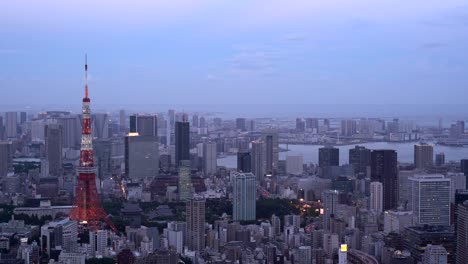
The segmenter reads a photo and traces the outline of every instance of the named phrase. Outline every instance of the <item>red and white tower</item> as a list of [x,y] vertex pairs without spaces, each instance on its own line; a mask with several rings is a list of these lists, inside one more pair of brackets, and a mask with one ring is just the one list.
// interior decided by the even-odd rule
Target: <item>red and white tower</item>
[[85,80],[86,80],[84,97],[82,101],[82,133],[80,155],[80,163],[77,169],[78,174],[78,181],[77,181],[74,205],[70,213],[70,218],[84,224],[88,225],[90,229],[97,229],[103,221],[107,222],[110,227],[114,229],[113,225],[107,217],[100,201],[96,186],[96,167],[94,167],[93,148],[92,144],[90,99],[88,96],[88,85],[87,72],[88,68],[87,63],[87,59],[85,56]]

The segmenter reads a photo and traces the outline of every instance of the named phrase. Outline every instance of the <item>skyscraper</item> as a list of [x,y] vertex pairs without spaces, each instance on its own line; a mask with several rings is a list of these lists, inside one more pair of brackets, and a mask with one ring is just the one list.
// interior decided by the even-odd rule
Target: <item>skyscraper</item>
[[135,136],[129,133],[129,136],[125,137],[125,166],[126,174],[128,178],[135,181],[139,181],[145,179],[152,179],[158,175],[159,171],[159,145],[156,137],[152,136]]
[[256,177],[258,182],[263,182],[264,177],[265,173],[265,167],[264,146],[264,142],[260,141],[253,141],[252,144],[252,172]]
[[157,116],[155,115],[131,115],[130,118],[130,132],[134,133],[135,132],[139,134],[141,136],[157,136],[158,134],[158,127]]
[[200,252],[205,249],[205,199],[198,197],[194,197],[186,201],[186,213],[187,231],[186,235],[187,239],[187,245],[189,250],[196,251]]
[[4,141],[0,141],[0,178],[5,177],[6,177],[9,169],[10,169],[12,160],[11,153],[11,143],[9,142]]
[[382,213],[383,209],[383,187],[381,182],[371,182],[370,185],[370,210],[377,213]]
[[350,137],[357,133],[357,122],[354,120],[342,120],[341,123],[341,135],[346,137]]
[[231,176],[233,187],[233,221],[250,221],[256,219],[256,177],[251,173],[242,173],[236,172]]
[[182,160],[179,165],[179,169],[178,173],[179,179],[178,185],[179,189],[178,188],[179,194],[179,199],[183,201],[184,201],[190,198],[191,190],[191,184],[190,165],[190,161],[186,160]]
[[426,264],[447,264],[447,259],[448,253],[446,249],[442,246],[440,245],[435,245],[429,244],[427,246],[423,256],[423,263]]
[[389,210],[398,207],[399,191],[398,166],[397,165],[397,152],[393,150],[373,150],[371,153],[371,181],[378,181],[382,183],[383,191],[383,210]]
[[125,110],[121,109],[119,112],[119,132],[122,136],[123,135],[126,133],[127,126],[126,125],[126,115]]
[[199,116],[195,114],[195,115],[192,116],[192,127],[197,128],[199,127]]
[[176,166],[178,166],[180,161],[183,160],[190,160],[190,133],[189,122],[183,121],[181,122],[176,122],[175,127],[175,158]]
[[247,151],[248,152],[238,152],[237,155],[237,170],[240,172],[246,172],[244,173],[250,172],[252,171],[251,166],[251,153]]
[[266,169],[265,173],[270,175],[274,175],[276,173],[278,164],[279,157],[278,148],[278,135],[274,132],[268,132],[263,135],[263,140],[265,143],[265,155]]
[[435,156],[435,166],[439,166],[439,167],[445,164],[445,155],[442,151],[441,153],[437,153]]
[[17,112],[6,112],[5,117],[6,117],[5,127],[5,133],[7,138],[16,138],[17,136]]
[[306,118],[306,129],[311,130],[315,129],[317,132],[319,128],[319,120],[316,118]]
[[[468,178],[468,159],[462,159],[460,162],[460,166],[461,172],[463,172]],[[467,186],[466,186],[468,190],[468,180],[467,182]]]
[[355,175],[360,174],[365,176],[367,175],[368,167],[370,170],[371,153],[370,149],[368,149],[362,146],[355,146],[355,148],[349,150],[349,164],[354,166],[353,167]]
[[468,201],[466,201],[458,205],[457,234],[456,245],[457,243],[456,254],[456,259],[457,259],[456,263],[468,263]]
[[338,197],[339,192],[335,190],[327,190],[322,193],[323,204],[323,229],[327,231],[331,230],[331,219],[335,217],[335,213],[337,213]]
[[20,120],[19,124],[21,125],[25,123],[27,120],[27,113],[25,112],[20,112]]
[[446,178],[442,175],[434,174],[429,175],[416,175],[409,178],[412,190],[410,202],[412,211],[417,220],[417,224],[421,225],[450,226],[450,179]]
[[109,138],[109,117],[107,113],[97,113],[92,115],[92,119],[93,135],[94,138],[103,139]]
[[304,120],[301,118],[296,118],[296,131],[299,132],[304,132],[305,130],[305,126],[306,128]]
[[319,166],[322,168],[332,166],[339,166],[339,149],[331,146],[325,146],[327,147],[323,147],[319,148]]
[[246,131],[246,119],[244,118],[237,118],[236,121],[236,129],[243,131]]
[[79,146],[81,142],[80,143],[81,133],[81,129],[80,118],[76,115],[69,115],[65,116],[56,118],[58,124],[61,125],[62,129],[63,137],[63,147],[66,148],[75,148]]
[[54,176],[60,176],[62,173],[62,159],[63,137],[63,131],[61,126],[57,124],[50,124],[45,126],[45,133],[44,131],[45,138],[46,158],[49,164],[49,175]]
[[416,168],[418,169],[422,169],[430,167],[433,165],[434,156],[433,155],[433,147],[432,145],[424,144],[417,144],[415,145],[414,146],[414,163]]
[[216,143],[214,142],[206,142],[204,143],[203,144],[203,153],[204,169],[205,175],[212,175],[216,173],[217,165],[217,160]]

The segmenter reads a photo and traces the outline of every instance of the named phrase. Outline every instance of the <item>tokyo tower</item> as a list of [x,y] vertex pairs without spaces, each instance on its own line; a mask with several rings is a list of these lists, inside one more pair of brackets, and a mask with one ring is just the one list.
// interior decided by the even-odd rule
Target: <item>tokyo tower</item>
[[96,186],[96,168],[94,165],[93,151],[91,129],[91,120],[90,116],[91,112],[90,107],[90,99],[88,95],[88,85],[87,72],[88,68],[87,59],[85,56],[85,93],[82,102],[82,132],[79,167],[77,168],[78,176],[78,181],[77,181],[74,205],[70,213],[70,219],[74,220],[86,225],[91,229],[97,230],[103,221],[107,223],[111,228],[115,230],[114,226],[107,217],[100,201]]

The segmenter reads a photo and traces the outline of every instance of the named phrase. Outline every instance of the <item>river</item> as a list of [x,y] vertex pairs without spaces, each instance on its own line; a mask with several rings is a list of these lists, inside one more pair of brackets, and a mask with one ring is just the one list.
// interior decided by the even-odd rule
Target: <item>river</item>
[[[402,143],[380,142],[373,142],[371,143],[367,143],[359,144],[360,146],[364,146],[372,150],[377,149],[392,149],[397,151],[398,155],[398,162],[412,163],[414,158],[414,143]],[[318,164],[318,149],[323,146],[317,145],[288,145],[289,151],[280,152],[279,156],[280,160],[286,159],[286,156],[297,155],[302,155],[305,163],[311,163]],[[439,145],[434,145],[434,154],[442,152],[444,153],[446,162],[451,161],[459,161],[464,158],[468,158],[468,147],[455,147]],[[231,155],[217,160],[217,166],[225,166],[228,168],[237,168],[237,159],[236,155]],[[340,150],[340,164],[348,164],[349,149],[354,148],[355,145],[345,145],[343,146],[337,146]],[[286,144],[280,144],[280,148],[286,148]]]

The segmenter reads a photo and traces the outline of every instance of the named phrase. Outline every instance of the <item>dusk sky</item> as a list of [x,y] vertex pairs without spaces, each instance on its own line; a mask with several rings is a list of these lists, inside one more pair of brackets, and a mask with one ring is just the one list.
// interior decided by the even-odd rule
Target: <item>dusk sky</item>
[[11,0],[0,2],[0,82],[1,98],[8,104],[80,104],[84,81],[84,54],[88,53],[90,76],[90,96],[96,104],[314,104],[396,104],[465,104],[468,97],[468,2],[455,0],[397,1],[338,1],[334,0],[320,1],[218,1],[98,1],[92,0],[70,1],[36,1]]

